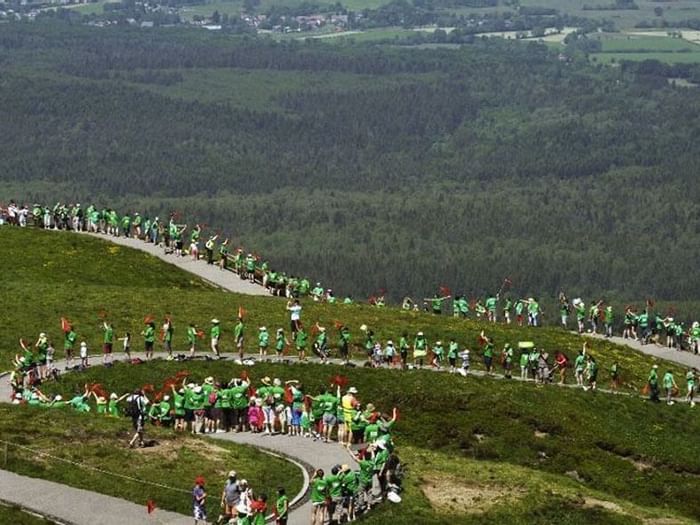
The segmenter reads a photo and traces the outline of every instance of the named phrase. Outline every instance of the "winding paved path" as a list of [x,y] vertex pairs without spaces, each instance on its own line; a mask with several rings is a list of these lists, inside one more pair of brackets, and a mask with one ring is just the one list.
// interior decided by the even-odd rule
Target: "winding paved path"
[[[0,470],[0,500],[23,507],[72,525],[151,524],[155,523],[179,525],[192,522],[192,518],[160,509],[150,516],[146,513],[144,506],[116,498],[71,487],[40,479],[17,475],[11,472]],[[246,433],[213,434],[209,437],[258,447],[295,460],[307,466],[329,470],[335,464],[354,463],[354,459],[346,450],[336,443],[325,444],[307,439],[284,436],[270,436]],[[222,271],[201,261],[193,261],[188,257],[167,256],[160,247],[136,239],[90,234],[100,239],[146,252],[195,275],[223,289],[233,292],[252,295],[268,295],[267,291],[261,286],[242,280],[232,272]],[[678,363],[684,366],[700,368],[700,357],[688,352],[680,352],[656,345],[642,345],[635,341],[614,337],[611,342],[629,347],[648,355]],[[289,524],[294,525],[307,524],[311,512],[310,505],[307,501],[290,513]],[[0,402],[7,402],[10,398],[9,375],[0,376]],[[99,356],[92,356],[93,365],[101,362]],[[305,489],[298,497],[303,498],[309,486],[305,482]],[[114,360],[124,359],[125,355],[117,353]],[[56,361],[56,367],[63,368],[64,362]],[[134,356],[144,358],[135,351]],[[598,339],[603,336],[589,335]],[[32,494],[41,494],[37,499]],[[478,372],[473,375],[484,375]]]
[[[270,295],[262,286],[240,279],[238,275],[229,271],[222,271],[216,266],[207,265],[203,260],[195,261],[188,257],[177,257],[171,254],[166,255],[161,247],[132,238],[108,236],[104,234],[88,234],[100,239],[143,251],[155,256],[164,261],[175,265],[184,270],[194,274],[207,281],[228,291],[251,295]],[[654,357],[671,361],[684,366],[700,368],[700,355],[695,355],[689,352],[681,352],[654,344],[642,345],[637,341],[620,337],[613,337],[609,339],[612,343],[628,347]],[[589,334],[586,336],[598,339],[605,339],[601,334]]]
[[163,247],[132,238],[108,236],[104,234],[84,233],[87,235],[123,246],[143,251],[179,268],[198,276],[206,281],[227,291],[249,295],[259,295],[270,296],[269,292],[262,286],[242,279],[234,272],[222,270],[217,265],[209,265],[203,260],[194,261],[191,257],[187,256],[178,257],[173,254],[165,254]]
[[[161,525],[183,525],[192,523],[191,517],[159,509],[152,515],[147,514],[145,506],[117,498],[40,479],[20,475],[0,469],[0,501],[19,506],[70,525],[136,525],[157,523]],[[333,465],[340,464],[355,465],[355,460],[346,449],[336,443],[324,443],[309,439],[278,435],[270,436],[248,433],[221,433],[207,435],[207,437],[256,447],[289,460],[302,470],[304,477],[302,492],[291,497],[291,503],[294,507],[290,513],[288,524],[293,525],[308,524],[311,513],[311,504],[305,500],[309,487],[309,468],[330,471]],[[0,375],[0,402],[7,403],[11,398],[10,374]],[[91,366],[101,366],[101,355],[90,355]],[[126,355],[116,352],[113,361],[126,361]],[[61,371],[65,366],[65,361],[57,360],[54,365]],[[132,357],[145,358],[144,352],[132,352]],[[158,352],[155,358],[162,358],[166,354]]]

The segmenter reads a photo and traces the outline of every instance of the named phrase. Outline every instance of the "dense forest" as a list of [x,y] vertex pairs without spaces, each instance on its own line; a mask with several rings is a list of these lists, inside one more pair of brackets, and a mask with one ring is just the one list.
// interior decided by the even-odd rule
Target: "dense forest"
[[274,267],[319,278],[342,294],[369,295],[384,287],[392,297],[429,294],[440,284],[471,294],[493,291],[507,275],[518,292],[551,297],[564,287],[570,295],[613,295],[622,299],[695,300],[700,294],[700,277],[694,270],[700,251],[699,163],[700,101],[694,88],[678,88],[669,77],[699,77],[693,66],[662,67],[655,63],[611,68],[590,65],[573,51],[564,58],[541,44],[476,40],[457,49],[271,40],[169,28],[148,32],[125,28],[91,28],[56,22],[3,25],[0,38],[0,200],[89,202],[164,215],[172,211],[202,222],[267,256]]

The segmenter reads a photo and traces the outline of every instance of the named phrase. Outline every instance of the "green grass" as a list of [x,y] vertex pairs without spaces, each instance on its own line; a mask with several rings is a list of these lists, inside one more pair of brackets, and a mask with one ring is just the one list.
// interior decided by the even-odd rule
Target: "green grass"
[[635,37],[630,36],[621,38],[601,38],[604,53],[615,52],[700,52],[700,46],[687,41],[686,40],[664,36],[655,37],[651,36],[645,36]]
[[675,53],[654,52],[608,53],[594,53],[590,55],[592,61],[606,64],[615,63],[619,63],[623,61],[634,61],[655,60],[672,64],[679,63],[700,63],[700,50],[699,52]]
[[221,15],[225,14],[234,15],[239,15],[243,8],[243,2],[236,0],[213,0],[205,3],[192,5],[183,7],[179,10],[181,17],[185,20],[192,20],[195,15],[198,15],[207,18],[211,16],[217,10]]
[[[438,477],[454,476],[478,487],[487,481],[483,469],[497,469],[500,480],[512,479],[524,491],[536,490],[542,492],[538,498],[523,498],[522,509],[514,512],[524,519],[533,509],[550,505],[553,496],[528,480],[527,470],[537,471],[537,479],[559,479],[559,484],[586,493],[596,490],[635,506],[657,508],[654,512],[666,515],[680,514],[695,520],[700,519],[700,504],[693,495],[700,489],[700,460],[694,438],[700,430],[700,422],[692,409],[684,405],[670,407],[655,405],[634,397],[584,393],[578,391],[486,379],[441,375],[438,382],[434,373],[355,369],[332,366],[259,364],[248,370],[255,385],[264,376],[301,380],[307,393],[317,393],[335,373],[346,374],[350,384],[358,387],[361,402],[373,402],[380,410],[388,411],[395,406],[401,411],[395,437],[400,454],[405,448],[413,485],[432,472]],[[59,384],[46,384],[49,392],[72,392],[86,382],[98,382],[108,390],[124,391],[150,382],[158,388],[166,378],[186,367],[193,379],[200,381],[208,375],[223,378],[237,377],[244,368],[229,362],[190,362],[186,364],[156,361],[147,365],[116,365],[111,369],[96,367],[83,373],[64,376]],[[432,512],[423,499],[410,497],[408,506],[389,507],[377,514],[377,524]],[[560,508],[544,514],[540,524],[575,507],[575,502],[555,498]],[[596,514],[579,508],[579,519],[568,523],[594,523]],[[563,483],[565,474],[575,472],[580,481]],[[516,481],[508,468],[521,473]],[[500,516],[511,511],[492,509]],[[438,517],[425,523],[441,522]],[[481,476],[465,473],[481,471]]]
[[[78,414],[69,409],[49,409],[0,405],[0,434],[4,440],[89,467],[97,467],[105,471],[164,485],[179,490],[171,490],[94,471],[10,446],[3,468],[23,475],[45,479],[114,496],[145,505],[150,498],[161,508],[187,514],[191,512],[191,497],[185,492],[190,490],[197,475],[204,475],[212,494],[218,494],[229,470],[234,469],[260,493],[274,494],[277,486],[285,486],[288,494],[297,494],[302,485],[302,475],[297,467],[283,460],[271,457],[251,447],[177,434],[168,429],[147,426],[146,439],[156,439],[157,446],[140,449],[128,449],[126,445],[132,432],[130,419],[115,419],[94,414],[84,415]],[[217,497],[211,497],[209,503],[212,516],[217,510]]]
[[[69,233],[2,228],[0,234],[7,256],[23,263],[8,266],[0,290],[4,297],[22,298],[21,308],[5,308],[0,326],[0,358],[9,366],[10,358],[19,351],[18,338],[33,342],[40,332],[46,332],[57,347],[57,357],[62,355],[62,334],[60,330],[60,316],[68,317],[73,323],[80,340],[85,340],[93,352],[99,352],[102,339],[102,316],[113,322],[118,337],[128,330],[133,334],[133,349],[142,349],[141,333],[144,315],[154,315],[159,322],[167,315],[172,317],[175,328],[174,351],[185,351],[185,330],[190,320],[207,331],[212,316],[222,320],[223,335],[221,345],[224,352],[232,352],[232,329],[240,305],[246,310],[246,349],[256,351],[257,327],[264,325],[273,330],[289,325],[285,299],[237,295],[216,290],[187,273],[138,251],[116,246],[108,242]],[[360,325],[366,324],[373,329],[378,340],[397,339],[405,332],[411,339],[418,330],[424,331],[429,341],[454,339],[462,345],[473,350],[473,368],[481,369],[478,335],[482,329],[493,337],[499,349],[507,342],[514,344],[521,340],[531,340],[552,354],[556,350],[566,352],[572,359],[583,343],[580,338],[555,327],[533,328],[496,325],[424,313],[404,312],[396,308],[379,309],[365,305],[321,305],[305,300],[302,318],[308,327],[317,322],[330,329],[331,347],[335,346],[337,335],[332,327],[337,320],[350,326],[358,357],[363,355]],[[604,386],[608,380],[608,369],[614,360],[622,366],[623,390],[637,392],[644,384],[653,359],[641,353],[600,340],[591,342],[589,348],[600,364],[599,382]],[[675,365],[669,365],[679,378],[683,370]],[[204,340],[200,346],[206,351]]]
[[73,11],[79,13],[83,15],[98,14],[102,14],[104,11],[104,5],[108,3],[119,3],[112,0],[99,0],[99,1],[86,4],[82,4],[78,6],[69,8]]
[[[410,466],[404,504],[382,506],[365,519],[370,523],[420,522],[425,523],[639,523],[659,517],[699,520],[700,461],[695,440],[700,423],[690,407],[653,405],[634,396],[617,396],[486,378],[464,378],[425,371],[408,372],[313,365],[258,364],[249,371],[255,381],[265,376],[302,380],[307,392],[316,393],[336,373],[346,374],[364,402],[374,402],[380,410],[401,409],[395,436],[400,454]],[[73,234],[2,228],[0,234],[7,258],[23,263],[8,266],[0,287],[3,296],[21,299],[22,308],[4,308],[0,330],[4,359],[10,359],[20,335],[30,340],[43,330],[60,339],[58,317],[67,315],[94,350],[100,345],[100,311],[115,323],[119,335],[127,328],[138,334],[144,314],[172,315],[176,326],[175,350],[184,351],[184,325],[192,319],[204,327],[213,315],[224,321],[223,349],[230,352],[232,323],[239,305],[247,309],[247,348],[254,351],[256,327],[263,324],[273,328],[289,324],[282,299],[236,295],[215,290],[190,275],[135,251]],[[130,421],[58,411],[0,406],[0,433],[3,438],[87,464],[188,490],[192,477],[200,473],[218,483],[232,465],[266,490],[284,480],[296,480],[286,468],[252,450],[151,430],[160,446],[133,452],[125,448]],[[366,322],[382,340],[423,329],[430,341],[452,337],[474,349],[474,368],[480,368],[476,341],[479,331],[485,327],[499,345],[530,339],[546,349],[576,352],[582,340],[555,328],[516,328],[366,306],[318,305],[305,300],[303,318],[308,326],[317,320],[330,327],[336,319],[348,323],[360,344],[358,326]],[[160,387],[164,379],[185,368],[196,381],[210,375],[223,379],[239,375],[242,369],[229,360],[221,362],[154,362],[147,365],[116,364],[113,368],[92,367],[83,373],[65,374],[59,382],[43,385],[46,393],[72,394],[88,382],[99,382],[109,391],[125,392],[144,383]],[[178,492],[123,483],[11,448],[6,469],[116,495],[141,503],[152,497],[163,508],[187,512],[189,499]],[[629,349],[595,340],[590,347],[601,364],[600,385],[607,384],[607,368],[614,358],[622,364],[625,391],[637,393],[653,360]],[[482,494],[467,511],[455,500],[435,498],[434,493]]]
[[54,522],[35,515],[27,513],[16,507],[6,506],[0,503],[0,523],[3,523],[15,525],[48,525],[54,523]]

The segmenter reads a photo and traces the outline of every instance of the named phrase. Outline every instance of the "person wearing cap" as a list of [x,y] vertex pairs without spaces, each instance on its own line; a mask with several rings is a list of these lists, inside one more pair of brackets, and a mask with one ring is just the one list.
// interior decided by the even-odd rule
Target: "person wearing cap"
[[202,476],[198,476],[195,480],[195,485],[192,491],[193,512],[194,520],[194,524],[198,525],[199,521],[206,523],[207,519],[206,506],[206,502],[207,494],[205,488],[205,480]]
[[269,334],[265,326],[261,326],[259,329],[258,339],[259,355],[260,359],[266,358],[267,354],[267,349],[269,345]]
[[112,392],[110,396],[107,406],[107,415],[111,417],[120,417],[120,412],[118,404],[123,400],[127,398],[130,395],[127,393],[120,397],[116,393]]
[[359,391],[352,385],[347,391],[347,392],[341,399],[341,404],[343,415],[345,430],[345,446],[349,447],[352,441],[352,435],[351,428],[355,411],[359,405],[356,395]]
[[241,487],[237,478],[237,474],[235,470],[231,470],[228,474],[227,478],[225,482],[221,497],[221,502],[222,514],[219,518],[218,523],[237,518],[237,510],[236,508],[240,502],[241,496]]
[[649,400],[653,402],[660,402],[659,396],[658,375],[658,365],[654,364],[649,374],[647,382],[649,389]]
[[290,343],[286,337],[283,328],[278,328],[276,332],[275,341],[275,348],[277,361],[281,361],[283,357],[285,349]]
[[210,330],[210,346],[212,351],[215,355],[217,359],[220,357],[219,346],[219,341],[221,332],[220,323],[218,319],[215,318],[211,320],[212,326]]
[[442,345],[442,342],[438,340],[433,347],[432,350],[433,355],[432,366],[440,370],[444,356],[444,349]]
[[421,368],[423,366],[425,357],[427,356],[427,341],[422,331],[419,331],[414,339],[413,350],[414,364],[417,368]]
[[396,349],[392,340],[388,340],[383,352],[385,362],[387,366],[392,367],[397,353]]
[[216,241],[219,235],[213,235],[208,238],[205,244],[206,261],[208,265],[213,265],[213,258]]

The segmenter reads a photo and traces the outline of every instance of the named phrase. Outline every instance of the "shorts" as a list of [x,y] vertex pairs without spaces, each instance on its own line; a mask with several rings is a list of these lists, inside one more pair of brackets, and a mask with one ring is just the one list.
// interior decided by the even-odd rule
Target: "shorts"
[[193,515],[195,520],[201,520],[206,521],[207,517],[206,510],[204,506],[194,505],[193,508]]
[[111,343],[104,343],[103,348],[103,353],[106,354],[111,354],[112,352],[113,344]]
[[300,410],[293,410],[292,414],[291,425],[294,426],[300,426],[301,422],[301,416],[302,414]]
[[275,420],[275,411],[274,407],[270,406],[265,406],[263,407],[264,419],[265,423],[272,424]]
[[142,432],[144,428],[144,416],[140,415],[139,416],[133,417],[132,418],[132,425],[134,429],[138,432]]
[[145,351],[148,352],[152,352],[153,350],[154,343],[152,342],[147,341],[146,343],[145,341]]
[[190,422],[194,421],[194,411],[191,409],[185,409],[184,417],[185,421]]
[[242,349],[243,347],[244,341],[243,337],[239,337],[236,342],[236,346],[238,349]]
[[337,420],[336,416],[332,414],[326,413],[327,414],[323,414],[322,420],[324,425],[330,426],[334,426],[337,424]]
[[448,357],[449,364],[451,367],[455,367],[456,365],[456,358],[454,358],[450,357],[449,359]]

